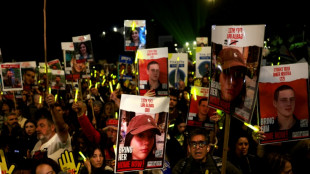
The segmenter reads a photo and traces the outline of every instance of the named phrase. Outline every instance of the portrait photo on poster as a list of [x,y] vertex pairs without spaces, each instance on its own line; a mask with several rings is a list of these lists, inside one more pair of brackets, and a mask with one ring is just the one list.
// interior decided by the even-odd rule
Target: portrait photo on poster
[[168,112],[153,113],[155,114],[147,113],[138,113],[124,110],[120,110],[119,127],[118,138],[117,143],[117,152],[116,171],[129,171],[149,169],[154,168],[158,168],[162,167],[164,161],[165,141],[167,126],[167,120]]
[[146,44],[146,28],[145,26],[137,27],[126,27],[125,25],[125,33],[124,37],[125,44],[124,42],[125,47],[125,51],[135,51],[138,49],[144,49]]

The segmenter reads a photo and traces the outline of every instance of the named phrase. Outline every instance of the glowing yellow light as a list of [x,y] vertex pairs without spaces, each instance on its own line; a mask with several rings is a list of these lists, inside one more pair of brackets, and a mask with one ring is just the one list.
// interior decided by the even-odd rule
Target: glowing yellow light
[[51,94],[51,87],[49,87],[49,94]]
[[105,78],[102,83],[102,85],[103,87],[106,80]]
[[90,89],[92,85],[92,81],[90,79],[89,83],[89,87]]
[[74,98],[75,104],[77,102],[78,94],[78,89],[76,89],[75,94],[75,100]]
[[177,61],[181,60],[179,59],[181,58],[177,57]]
[[113,92],[113,88],[111,80],[109,83],[110,87],[110,90],[112,94]]
[[95,69],[94,74],[95,79],[96,77],[97,71]]
[[118,119],[118,112],[115,112],[115,118]]
[[116,89],[118,89],[116,90],[120,89],[120,83],[117,83]]
[[122,76],[124,73],[124,68],[121,72]]
[[43,103],[42,102],[42,96],[40,94],[39,100],[39,104]]
[[55,103],[57,100],[58,95],[56,93],[55,98]]
[[140,88],[136,87],[136,91],[140,90],[138,89]]
[[133,31],[136,27],[136,23],[137,22],[133,21],[131,27]]
[[84,155],[80,150],[79,152],[80,155],[83,159],[83,161],[86,161],[86,157]]
[[175,126],[173,125],[175,124],[170,124],[169,126],[170,128]]
[[97,84],[96,82],[95,87],[97,90],[98,83]]
[[244,121],[244,125],[245,125],[250,128],[255,132],[258,132],[259,130],[259,128],[250,124],[249,124],[245,122]]

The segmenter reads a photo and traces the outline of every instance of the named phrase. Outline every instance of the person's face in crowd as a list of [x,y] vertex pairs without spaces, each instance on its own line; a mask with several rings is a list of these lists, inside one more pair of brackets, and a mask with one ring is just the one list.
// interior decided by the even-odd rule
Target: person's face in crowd
[[287,161],[286,160],[285,165],[283,169],[280,173],[281,174],[293,174],[292,167],[292,166],[291,162]]
[[105,111],[106,115],[112,115],[112,105],[111,104],[107,104],[105,107]]
[[133,41],[139,41],[139,34],[137,30],[133,30],[131,36]]
[[275,101],[274,99],[273,104],[276,109],[277,109],[278,115],[279,116],[283,116],[289,118],[287,117],[292,117],[294,112],[295,106],[295,96],[294,91],[290,89],[286,89],[286,90],[279,91],[278,99]]
[[56,174],[52,167],[50,165],[46,164],[41,164],[37,166],[35,171],[36,173],[37,174]]
[[198,107],[199,114],[197,115],[204,115],[204,116],[208,114],[209,109],[208,105],[208,101],[201,101],[200,105]]
[[136,135],[134,135],[131,141],[130,145],[132,148],[132,158],[138,160],[142,160],[146,159],[146,158],[152,150],[153,146],[155,142],[155,133],[151,130],[147,130],[145,131],[140,133]]
[[179,133],[183,133],[185,131],[186,127],[186,123],[181,123],[177,125],[177,130],[178,128]]
[[4,113],[5,114],[9,113],[10,108],[9,105],[4,103],[2,106],[2,110]]
[[184,81],[179,81],[179,90],[184,90],[185,89],[185,85]]
[[108,137],[110,138],[113,143],[117,142],[116,141],[117,135],[117,130],[110,127],[109,127],[106,132]]
[[98,89],[94,87],[92,87],[91,90],[92,95],[97,95],[98,93]]
[[64,110],[59,106],[56,106],[55,108],[60,115],[63,115],[64,114]]
[[206,141],[206,137],[202,135],[196,135],[192,137],[190,141],[190,153],[194,160],[205,162],[206,160],[206,156],[209,150],[209,146],[205,143]]
[[97,104],[95,105],[93,105],[94,112],[99,113],[101,109],[101,107]]
[[25,72],[23,80],[26,85],[29,85],[34,84],[35,78],[35,73],[33,71],[29,71],[29,70]]
[[159,65],[157,64],[151,64],[149,67],[148,71],[147,69],[147,73],[149,76],[149,80],[152,81],[158,81],[160,72]]
[[83,43],[81,44],[79,50],[80,48],[80,54],[84,55],[87,54],[87,48],[85,44]]
[[25,130],[26,134],[30,136],[31,135],[35,133],[36,129],[35,124],[31,122],[27,122],[29,123],[25,124],[24,128],[25,126]]
[[19,125],[18,122],[18,116],[16,115],[9,115],[7,118],[7,123],[9,127],[17,127]]
[[240,137],[237,142],[236,145],[236,147],[235,152],[238,157],[240,157],[244,156],[248,154],[249,144],[248,139],[245,137]]
[[40,119],[39,121],[38,119],[36,131],[37,132],[37,136],[38,140],[40,140],[44,142],[48,141],[51,136],[52,136],[55,129],[54,125],[50,125],[47,120],[48,119]]
[[241,74],[243,73],[234,68],[230,68],[229,72],[225,70],[222,72],[221,72],[219,80],[221,88],[221,96],[223,100],[227,101],[231,101],[235,99],[240,93],[242,89],[243,85],[244,78]]
[[170,96],[169,108],[171,109],[175,108],[178,102],[178,100],[176,96]]
[[79,150],[80,151],[85,152],[87,148],[86,144],[84,139],[80,137],[77,138],[77,144],[78,142],[77,146]]
[[100,149],[95,149],[94,153],[90,158],[90,162],[93,167],[98,168],[102,167],[104,159],[102,153]]

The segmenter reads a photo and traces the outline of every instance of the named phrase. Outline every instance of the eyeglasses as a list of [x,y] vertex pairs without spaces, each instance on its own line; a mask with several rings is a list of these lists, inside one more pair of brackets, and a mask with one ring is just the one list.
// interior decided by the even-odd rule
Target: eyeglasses
[[197,146],[197,145],[201,148],[205,147],[207,144],[207,142],[205,141],[191,141],[190,144],[191,147],[196,148]]

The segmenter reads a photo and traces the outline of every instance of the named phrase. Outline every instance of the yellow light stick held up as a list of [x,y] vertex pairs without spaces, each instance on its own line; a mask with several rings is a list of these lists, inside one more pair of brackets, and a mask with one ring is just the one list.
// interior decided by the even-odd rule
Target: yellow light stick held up
[[259,128],[245,122],[244,121],[244,125],[245,125],[250,128],[255,132],[258,132],[259,130]]
[[115,119],[118,119],[118,112],[115,112]]
[[131,26],[132,28],[132,30],[134,30],[136,26],[136,22],[134,21],[133,21]]
[[113,93],[113,88],[112,83],[113,82],[109,81],[110,89],[111,93]]
[[96,82],[95,87],[97,90],[98,83],[97,84]]
[[39,104],[43,103],[42,102],[42,96],[40,94],[39,100]]
[[51,94],[51,87],[49,87],[49,94]]
[[58,94],[55,94],[55,98],[54,96],[55,100],[56,103],[57,101]]
[[80,155],[83,159],[83,161],[86,161],[86,157],[84,155],[80,150],[79,152]]
[[116,89],[118,89],[116,90],[120,89],[120,83],[117,83]]
[[76,89],[75,94],[75,100],[74,98],[75,104],[77,102],[78,94],[78,89]]

